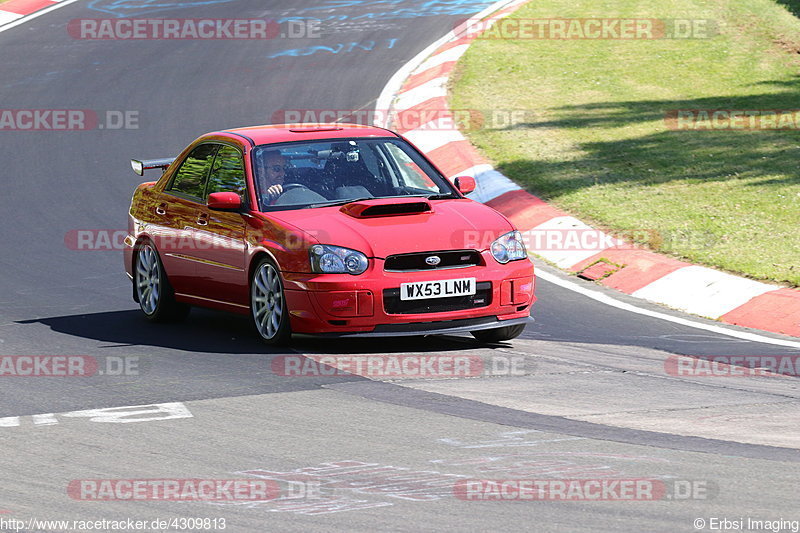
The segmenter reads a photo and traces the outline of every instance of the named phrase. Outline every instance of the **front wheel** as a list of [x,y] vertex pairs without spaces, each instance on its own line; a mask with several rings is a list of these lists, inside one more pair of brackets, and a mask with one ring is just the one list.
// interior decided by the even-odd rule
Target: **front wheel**
[[282,345],[287,344],[291,336],[288,312],[282,281],[276,265],[269,258],[263,258],[254,271],[251,282],[251,316],[253,325],[263,342],[272,345]]
[[188,305],[175,301],[174,293],[170,285],[157,252],[150,244],[143,244],[138,249],[134,271],[134,280],[137,298],[141,309],[147,319],[153,322],[172,322],[184,320],[191,309]]
[[516,325],[491,329],[472,331],[471,334],[479,341],[485,343],[494,343],[513,339],[519,336],[524,330],[526,324],[520,324]]

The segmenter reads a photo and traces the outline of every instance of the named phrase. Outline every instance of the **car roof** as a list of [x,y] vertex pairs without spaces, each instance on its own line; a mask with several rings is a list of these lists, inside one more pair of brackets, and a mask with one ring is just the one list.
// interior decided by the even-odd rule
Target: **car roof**
[[249,138],[257,145],[297,141],[308,141],[337,138],[391,137],[398,136],[393,132],[379,127],[350,124],[285,124],[254,126],[224,130],[224,133],[231,133]]

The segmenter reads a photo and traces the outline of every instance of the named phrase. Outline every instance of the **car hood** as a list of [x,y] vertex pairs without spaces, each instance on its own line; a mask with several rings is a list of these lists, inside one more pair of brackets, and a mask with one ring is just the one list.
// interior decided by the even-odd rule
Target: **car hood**
[[514,229],[510,222],[492,208],[468,199],[431,200],[429,212],[360,218],[353,215],[353,204],[338,206],[270,212],[266,216],[291,225],[305,232],[312,238],[320,243],[341,246],[361,251],[372,257],[384,258],[393,254],[460,249],[471,249],[486,250],[497,237]]

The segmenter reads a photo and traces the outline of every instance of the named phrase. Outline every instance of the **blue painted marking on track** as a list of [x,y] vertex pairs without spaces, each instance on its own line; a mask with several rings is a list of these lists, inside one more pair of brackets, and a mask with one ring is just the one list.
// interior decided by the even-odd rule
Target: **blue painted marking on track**
[[[282,23],[292,20],[319,20],[323,22],[357,21],[364,20],[385,20],[415,18],[424,16],[473,15],[493,4],[495,0],[349,0],[328,0],[315,7],[304,8],[297,11],[298,15],[279,18],[277,22]],[[332,10],[339,8],[359,8],[361,11],[351,15],[345,14],[333,14]],[[377,12],[366,12],[362,10],[372,7],[377,8],[386,7],[387,11]],[[316,12],[320,12],[320,16],[311,16]]]
[[133,16],[139,16],[156,12],[163,11],[228,3],[236,0],[190,0],[181,2],[173,0],[93,0],[86,6],[90,9],[110,14],[119,18]]
[[357,51],[372,51],[378,49],[392,49],[399,39],[394,38],[376,41],[370,40],[357,42],[339,43],[330,46],[320,45],[306,47],[286,50],[269,55],[268,58],[272,59],[280,57],[294,57],[309,56],[321,52],[334,54],[345,53],[351,53]]
[[301,9],[299,12],[308,12],[312,11],[350,8],[387,7],[385,8],[400,7],[404,10],[414,10],[420,13],[444,11],[456,9],[462,10],[466,9],[471,11],[477,12],[494,3],[495,0],[377,0],[325,0],[320,6]]

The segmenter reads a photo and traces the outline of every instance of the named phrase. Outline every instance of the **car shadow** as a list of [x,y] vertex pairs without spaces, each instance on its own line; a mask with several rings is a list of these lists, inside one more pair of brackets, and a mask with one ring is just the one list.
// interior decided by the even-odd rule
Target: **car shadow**
[[55,332],[77,337],[123,346],[147,346],[201,353],[248,354],[294,354],[298,352],[337,354],[431,352],[459,351],[472,348],[485,347],[470,336],[436,336],[392,337],[389,343],[386,338],[344,338],[295,335],[290,347],[272,347],[260,342],[251,328],[247,317],[194,307],[185,322],[156,324],[148,322],[138,309],[58,316],[17,321],[21,324],[43,324]]

